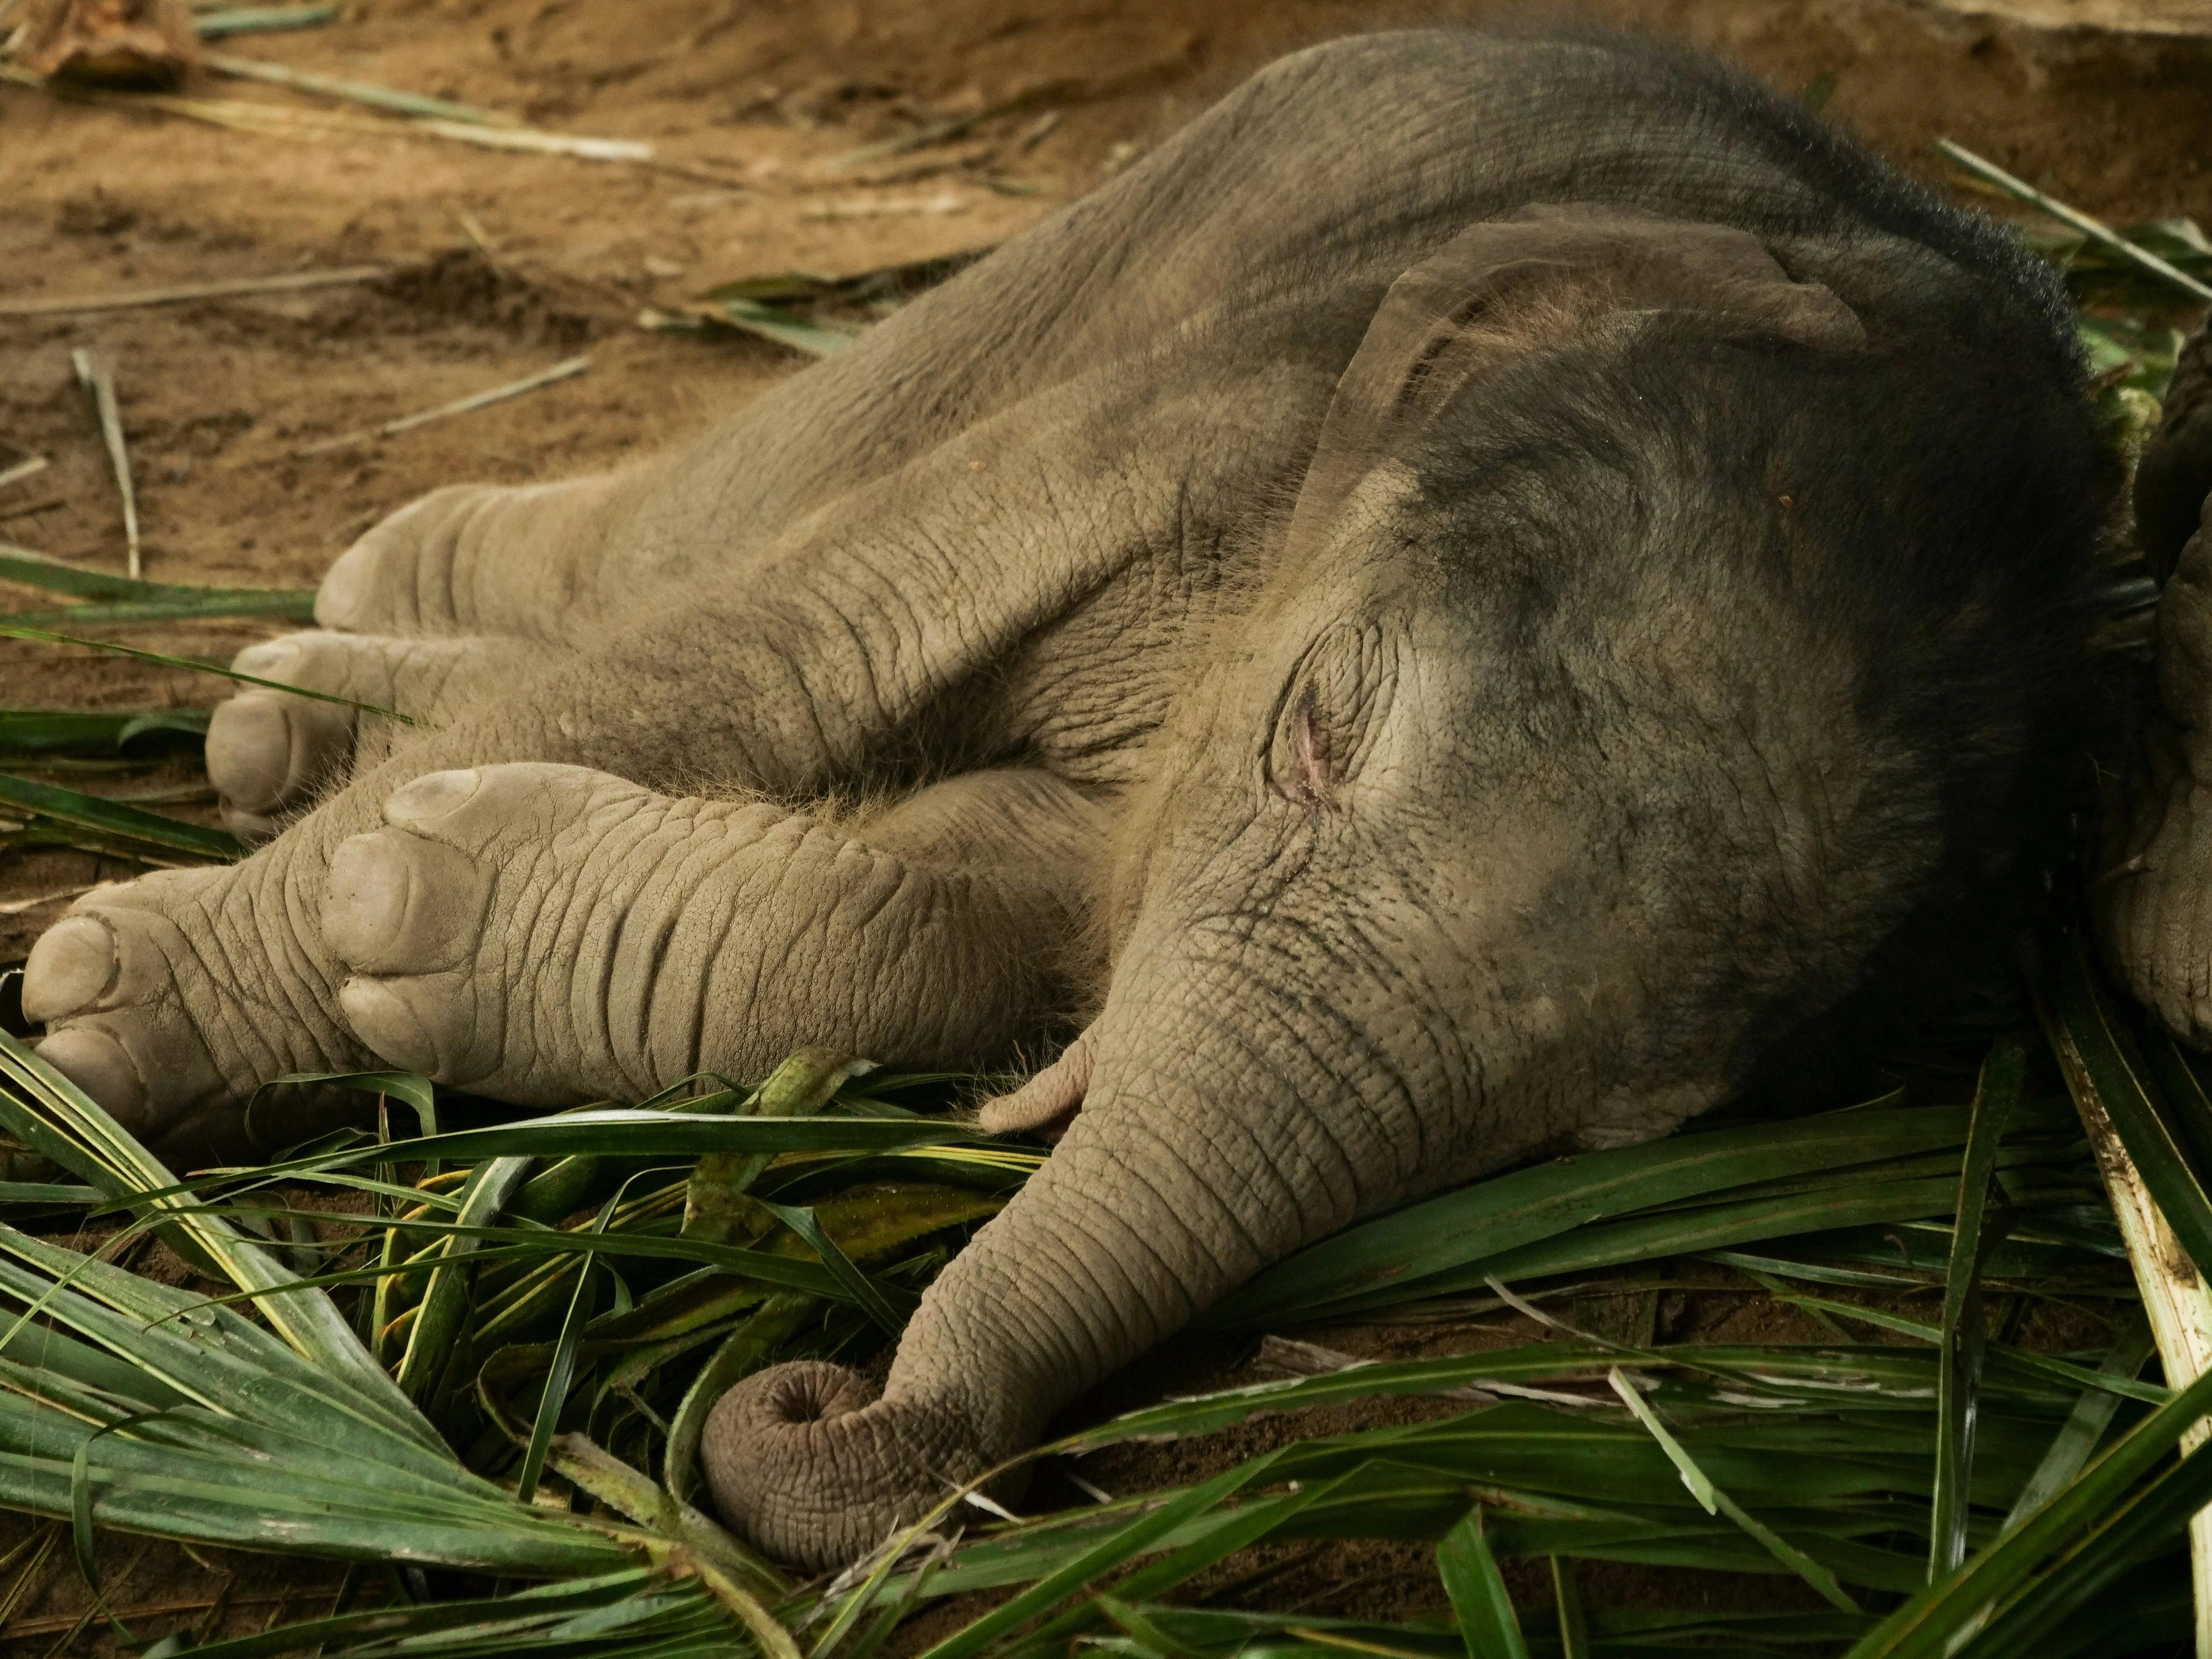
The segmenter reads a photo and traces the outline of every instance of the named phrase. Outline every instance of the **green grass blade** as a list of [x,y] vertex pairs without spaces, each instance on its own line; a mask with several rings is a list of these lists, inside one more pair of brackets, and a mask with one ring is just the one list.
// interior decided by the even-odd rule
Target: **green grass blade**
[[1975,1639],[1955,1652],[1978,1659],[2008,1659],[2017,1654],[2052,1652],[2049,1634],[2077,1614],[2101,1607],[2114,1584],[2133,1569],[2164,1555],[2175,1578],[2187,1574],[2187,1557],[2179,1552],[2191,1516],[2212,1501],[2212,1460],[2200,1452],[2163,1471],[2152,1481],[2136,1489],[2089,1534],[2056,1559],[2026,1590],[2008,1603]]
[[[775,1252],[620,1230],[603,1234],[569,1231],[540,1226],[518,1227],[441,1221],[425,1217],[393,1224],[405,1231],[460,1241],[466,1255],[452,1257],[453,1270],[465,1273],[473,1264],[480,1244],[495,1241],[508,1245],[495,1259],[574,1255],[696,1262],[768,1284],[848,1303],[854,1299],[845,1284],[822,1265]],[[264,1207],[258,1212],[272,1218],[329,1220],[325,1212]],[[321,1276],[325,1282],[342,1283],[389,1270],[365,1267],[347,1274]],[[178,1215],[213,1215],[229,1212],[231,1206],[205,1206],[177,1209]],[[452,1281],[454,1308],[466,1305],[459,1279]],[[437,1341],[451,1339],[451,1330],[434,1334],[424,1352],[435,1352]],[[527,1159],[499,1159],[495,1163],[527,1163]],[[436,1273],[448,1271],[443,1264],[434,1270],[434,1291]],[[373,1225],[372,1218],[362,1217],[361,1225]]]
[[[569,1112],[484,1128],[448,1132],[434,1137],[319,1152],[264,1165],[251,1174],[257,1179],[363,1164],[440,1159],[466,1163],[507,1155],[538,1158],[548,1163],[571,1155],[602,1154],[635,1158],[702,1156],[709,1153],[864,1152],[893,1153],[914,1148],[990,1146],[992,1139],[957,1121],[922,1118],[869,1118],[826,1115],[805,1118],[736,1117],[717,1113],[610,1109]],[[205,1181],[175,1185],[169,1192],[185,1193],[221,1183]]]
[[1984,1224],[1998,1147],[2018,1103],[2026,1068],[2027,1047],[2014,1037],[2000,1038],[1984,1066],[1972,1109],[1972,1120],[1960,1179],[1941,1332],[1937,1439],[1932,1510],[1929,1578],[1932,1583],[1956,1570],[1966,1554],[1967,1484],[1973,1458],[1976,1410],[1986,1332],[1978,1287]]
[[99,1189],[86,1186],[46,1183],[0,1182],[0,1204],[54,1206],[70,1207],[98,1206],[105,1195]]
[[89,830],[106,840],[222,862],[232,861],[243,855],[244,847],[228,831],[191,824],[83,793],[0,773],[0,806]]
[[2064,940],[2064,955],[2050,990],[2050,1014],[2068,1053],[2079,1060],[2079,1080],[2094,1089],[2148,1190],[2200,1274],[2212,1273],[2212,1198],[2203,1173],[2196,1168],[2145,1067],[2136,1056],[2118,1008],[2090,957],[2088,941],[2076,931]]
[[[53,561],[27,549],[0,541],[0,582],[65,594],[94,604],[150,605],[225,603],[249,608],[187,614],[264,616],[276,619],[312,623],[314,592],[311,590],[210,587],[195,585],[153,582]],[[59,614],[90,617],[90,611],[78,605]]]
[[[1196,1330],[1221,1331],[1266,1328],[1386,1300],[1395,1291],[1458,1272],[1477,1283],[1508,1253],[1588,1226],[1591,1222],[1758,1182],[1829,1170],[1962,1145],[1970,1118],[1964,1108],[1852,1110],[1792,1122],[1699,1133],[1547,1163],[1474,1185],[1357,1226],[1265,1272],[1195,1322]],[[1516,1264],[1509,1276],[1525,1276],[1533,1270]]]
[[2161,1030],[2144,1030],[2140,1047],[2156,1081],[2177,1138],[2188,1150],[2194,1165],[2200,1170],[2212,1169],[2212,1097],[2197,1067],[2177,1041]]
[[1145,1553],[1185,1522],[1207,1513],[1264,1474],[1281,1455],[1271,1451],[1182,1492],[1157,1509],[1126,1524],[1089,1548],[1082,1549],[1001,1606],[927,1650],[922,1659],[969,1659],[1069,1595]]
[[[1353,1477],[1349,1475],[1297,1491],[1241,1505],[1204,1534],[1116,1582],[1115,1595],[1135,1601],[1148,1601],[1164,1595],[1236,1552],[1261,1543],[1304,1511],[1325,1500]],[[1024,1650],[1062,1648],[1070,1638],[1096,1625],[1105,1612],[1093,1597],[1054,1618],[1023,1639]]]
[[240,34],[288,31],[321,27],[336,19],[339,8],[334,3],[230,7],[197,14],[193,20],[195,29],[204,40],[224,39]]
[[[2003,1530],[2009,1533],[2080,1474],[2118,1410],[2120,1395],[2108,1386],[2087,1388],[2004,1521]],[[2148,1322],[2139,1315],[2136,1322],[2112,1348],[2099,1370],[2100,1380],[2110,1382],[2133,1382],[2155,1348]]]
[[290,594],[250,590],[215,590],[190,598],[155,600],[91,602],[63,607],[0,613],[0,618],[15,627],[71,629],[89,626],[112,627],[244,618],[311,623],[312,603],[304,605]]
[[919,1302],[918,1297],[895,1285],[883,1285],[860,1271],[820,1224],[811,1209],[757,1200],[814,1249],[848,1299],[859,1308],[891,1339],[897,1340]]
[[189,1650],[196,1659],[271,1659],[321,1650],[334,1655],[346,1655],[362,1646],[408,1644],[407,1651],[435,1655],[453,1650],[434,1639],[444,1633],[473,1640],[475,1630],[491,1623],[519,1632],[544,1628],[586,1610],[604,1611],[636,1597],[636,1612],[654,1617],[665,1611],[663,1598],[673,1596],[707,1606],[704,1591],[681,1586],[665,1591],[654,1583],[656,1571],[642,1568],[526,1589],[509,1595],[388,1607],[293,1624],[259,1634],[205,1644]]
[[[1851,1649],[1846,1659],[1944,1659],[1954,1640],[1976,1626],[1991,1608],[2025,1586],[2045,1561],[2081,1540],[2129,1500],[2139,1484],[2175,1449],[2185,1433],[2212,1410],[2212,1373],[2207,1373],[2138,1424],[2025,1522],[1942,1583],[1928,1587],[1896,1611]],[[2212,1464],[2199,1455],[2184,1464],[2201,1464],[2195,1476],[2212,1475]]]
[[216,1217],[192,1215],[189,1195],[167,1170],[77,1087],[16,1039],[0,1031],[0,1073],[17,1093],[12,1099],[0,1091],[0,1120],[41,1149],[68,1150],[64,1165],[114,1197],[132,1199],[142,1214],[178,1211],[175,1224],[242,1290],[254,1294],[258,1308],[294,1350],[357,1396],[363,1407],[398,1431],[443,1451],[441,1442],[369,1355],[335,1305],[319,1291],[295,1289],[297,1276]]
[[[392,1070],[381,1071],[286,1074],[262,1086],[327,1085],[356,1092],[399,1099],[415,1111],[423,1136],[434,1136],[439,1133],[434,1085],[419,1073]],[[430,1175],[437,1173],[437,1160],[428,1160]]]
[[546,1376],[523,1463],[517,1477],[517,1501],[528,1504],[534,1496],[560,1411],[570,1391],[582,1329],[589,1314],[594,1265],[588,1258],[581,1265]]
[[1723,1513],[1752,1535],[1762,1546],[1842,1612],[1856,1613],[1861,1611],[1829,1570],[1799,1551],[1747,1512],[1715,1485],[1662,1422],[1624,1371],[1616,1366],[1607,1373],[1613,1389],[1675,1466],[1684,1485],[1708,1513]]
[[208,711],[185,708],[152,710],[112,712],[30,709],[0,709],[0,755],[18,757],[106,758],[121,754],[127,744],[142,736],[165,734],[185,746],[196,746],[205,732],[210,717]]
[[1482,1506],[1477,1504],[1446,1536],[1437,1548],[1438,1573],[1454,1612],[1469,1659],[1528,1659],[1528,1650],[1497,1561],[1484,1534]]
[[410,716],[389,708],[247,674],[228,666],[40,629],[0,618],[0,636],[40,643],[65,645],[125,656],[155,665],[216,676],[242,684],[344,707],[393,720],[407,726],[416,724]]
[[1560,1659],[1591,1659],[1590,1638],[1571,1558],[1554,1555],[1549,1559],[1559,1632]]
[[467,1316],[468,1256],[481,1237],[501,1236],[489,1225],[526,1176],[532,1159],[517,1157],[489,1160],[473,1170],[463,1194],[459,1221],[434,1228],[448,1236],[416,1318],[395,1379],[403,1394],[419,1403],[430,1397],[455,1360],[454,1346]]

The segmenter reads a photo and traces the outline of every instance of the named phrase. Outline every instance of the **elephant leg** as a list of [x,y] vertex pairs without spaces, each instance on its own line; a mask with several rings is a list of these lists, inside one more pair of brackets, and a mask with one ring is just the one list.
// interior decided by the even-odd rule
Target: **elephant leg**
[[2212,321],[2184,347],[2166,392],[2163,417],[2137,468],[2133,495],[2139,538],[2154,568],[2162,574],[2173,569],[2181,550],[2198,528],[2203,505],[2212,490]]
[[[226,868],[164,873],[88,897],[34,946],[24,978],[26,1014],[51,1028],[40,1051],[143,1137],[173,1156],[244,1155],[242,1108],[259,1084],[289,1073],[356,1069],[374,1060],[337,1003],[353,969],[325,944],[322,923],[332,856],[347,838],[382,829],[386,801],[428,773],[538,762],[607,771],[648,791],[687,787],[697,778],[799,800],[831,793],[958,702],[961,719],[990,721],[988,671],[1064,615],[1069,605],[1138,571],[1176,590],[1203,575],[1180,565],[1197,525],[1223,524],[1253,480],[1276,478],[1298,428],[1278,411],[1311,377],[1297,365],[1269,370],[1228,419],[1211,398],[1162,403],[1133,365],[1056,387],[815,513],[779,540],[766,564],[726,563],[654,584],[571,650],[556,641],[538,672],[478,696],[365,769],[356,721],[350,777],[250,860]],[[289,708],[226,775],[260,783],[254,810],[267,817],[302,799],[318,755],[343,751],[345,732],[296,763]],[[648,514],[683,521],[714,481],[679,476]],[[347,610],[344,620],[394,635],[410,617]],[[456,623],[476,627],[489,614],[453,608]],[[1158,462],[1178,456],[1197,481]]]
[[[2108,957],[2124,981],[2174,1035],[2201,1047],[2212,1046],[2212,331],[2191,346],[2194,379],[2178,376],[2175,400],[2147,453],[2136,493],[2144,535],[2163,538],[2153,554],[2173,560],[2160,604],[2156,649],[2160,714],[2149,725],[2142,772],[2115,787],[2106,816],[2104,871],[2095,892],[2097,914]],[[2179,502],[2182,495],[2192,495],[2185,523]]]
[[924,1067],[953,1066],[1006,1048],[1050,1014],[1084,867],[1102,833],[1096,808],[1069,786],[1038,773],[987,772],[937,785],[854,832],[760,801],[676,799],[582,768],[525,763],[436,773],[402,787],[384,804],[385,827],[342,842],[331,862],[324,941],[348,972],[337,1001],[353,1032],[386,1060],[507,1101],[544,1105],[647,1096],[702,1072],[757,1078],[797,1047],[819,1045]]

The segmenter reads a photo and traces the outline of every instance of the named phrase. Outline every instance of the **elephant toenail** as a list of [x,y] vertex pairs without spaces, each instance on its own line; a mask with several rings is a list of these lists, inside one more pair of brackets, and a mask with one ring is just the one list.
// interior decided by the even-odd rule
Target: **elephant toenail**
[[137,1067],[119,1042],[103,1030],[78,1026],[57,1032],[35,1045],[38,1054],[129,1128],[143,1119],[148,1098],[147,1089]]
[[460,810],[475,796],[482,781],[482,772],[475,768],[432,773],[402,787],[388,799],[384,810],[386,822],[401,828],[427,828]]
[[250,692],[219,705],[210,722],[205,745],[205,762],[210,779],[227,806],[248,813],[267,813],[283,804],[289,793],[293,744],[290,721],[282,693]]
[[468,958],[481,939],[493,886],[491,869],[465,851],[404,831],[387,830],[350,837],[339,844],[331,861],[321,918],[324,945],[356,973],[416,975],[449,969]]
[[441,1064],[437,1045],[415,1010],[391,987],[379,980],[357,977],[348,980],[339,993],[339,1006],[356,1037],[392,1065],[434,1078],[439,1075]]
[[365,542],[357,542],[333,563],[319,587],[313,608],[315,622],[323,628],[342,629],[351,628],[362,618],[373,584],[375,556]]
[[94,1005],[112,991],[118,977],[119,956],[111,928],[92,915],[65,917],[38,939],[25,965],[22,1000],[25,1018],[38,1024],[67,1017]]
[[331,860],[322,921],[325,945],[341,960],[355,967],[378,967],[404,929],[413,885],[406,856],[388,833],[378,832],[351,836],[339,844]]
[[240,651],[233,660],[232,668],[237,672],[289,682],[287,672],[300,664],[305,653],[299,643],[289,639],[257,643]]

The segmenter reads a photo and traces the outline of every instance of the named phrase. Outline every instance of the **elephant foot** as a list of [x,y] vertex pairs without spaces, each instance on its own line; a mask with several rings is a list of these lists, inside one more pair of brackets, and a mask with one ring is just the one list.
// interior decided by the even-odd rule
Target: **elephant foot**
[[700,1455],[722,1518],[770,1554],[812,1571],[834,1571],[866,1555],[897,1530],[914,1525],[957,1489],[993,1465],[975,1430],[956,1409],[878,1395],[875,1386],[856,1372],[823,1362],[797,1362],[766,1369],[732,1388],[712,1410],[703,1432]]
[[2162,574],[2173,569],[2183,549],[2199,526],[2203,507],[2212,490],[2212,324],[2208,324],[2184,348],[2166,392],[2161,423],[2146,447],[2136,475],[2133,498],[2139,539],[2154,568]]
[[[348,973],[337,1001],[351,1031],[389,1062],[518,1104],[643,1097],[704,1069],[757,1073],[766,1050],[739,1036],[799,987],[763,988],[759,938],[801,936],[833,910],[840,895],[805,879],[817,865],[839,863],[825,830],[769,805],[664,797],[603,772],[548,763],[522,763],[435,773],[404,786],[383,804],[384,828],[342,842],[333,855],[321,927],[325,945]],[[836,988],[812,988],[827,1010]]]
[[209,778],[218,792],[224,823],[243,841],[265,841],[330,788],[377,767],[411,735],[434,726],[496,690],[522,684],[549,659],[549,648],[522,640],[474,637],[420,639],[307,631],[246,647],[233,660],[234,670],[283,686],[296,686],[321,696],[301,696],[267,687],[248,687],[217,707],[204,746]]
[[2108,959],[2122,979],[2174,1036],[2200,1047],[2212,1048],[2212,329],[2191,342],[2171,388],[2165,417],[2146,449],[2135,489],[2139,533],[2154,567],[2171,571],[2161,594],[2156,646],[2158,692],[2164,715],[2148,726],[2141,769],[2106,805],[2103,872],[2093,896]]
[[2129,988],[2175,1036],[2200,1047],[2212,1047],[2212,792],[2199,782],[2190,762],[2191,735],[2162,726],[2151,734],[2142,775],[2135,780],[2126,807],[2109,812],[2104,870],[2092,892],[2108,959]]
[[602,610],[595,554],[606,544],[611,520],[623,507],[623,493],[616,478],[598,477],[527,487],[455,486],[434,491],[374,526],[332,564],[319,589],[314,614],[320,627],[343,632],[416,637],[478,634],[555,641],[569,636],[577,623],[592,623]]
[[[52,1028],[37,1050],[139,1139],[182,1168],[249,1158],[328,1127],[314,1113],[299,1116],[266,1140],[249,1132],[246,1111],[258,1083],[289,1073],[354,1069],[372,1059],[313,994],[317,973],[292,927],[282,869],[240,866],[160,872],[88,896],[37,941],[23,972],[24,1015]],[[281,1116],[287,1102],[267,1103]]]

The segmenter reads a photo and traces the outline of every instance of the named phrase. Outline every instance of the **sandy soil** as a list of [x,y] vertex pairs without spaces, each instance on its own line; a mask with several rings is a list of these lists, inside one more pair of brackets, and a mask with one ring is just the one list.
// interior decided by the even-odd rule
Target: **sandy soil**
[[[119,571],[124,539],[101,446],[70,365],[73,348],[94,347],[114,361],[153,579],[307,586],[365,526],[432,486],[467,478],[519,480],[601,466],[700,428],[805,361],[766,343],[645,332],[635,316],[728,279],[797,269],[842,273],[994,243],[1098,181],[1254,64],[1285,46],[1393,20],[1501,15],[1483,3],[1385,7],[1343,0],[349,0],[336,27],[228,43],[239,54],[499,107],[561,131],[652,141],[653,165],[518,155],[400,136],[266,136],[0,85],[0,300],[57,297],[370,263],[392,269],[384,281],[288,295],[0,321],[0,471],[25,453],[52,457],[48,471],[0,490],[0,540]],[[2055,192],[2118,221],[2185,212],[2212,225],[2212,42],[2175,33],[2021,27],[1975,8],[1771,0],[1598,0],[1592,14],[1713,44],[1787,92],[1827,87],[1826,112],[1925,177],[1933,139],[1949,136]],[[80,653],[0,641],[0,705],[116,708],[212,703],[220,683]],[[235,1558],[204,1568],[173,1550],[125,1541],[115,1555],[117,1607],[178,1606],[138,1626],[155,1634],[213,1602]],[[582,351],[589,373],[493,410],[300,459],[299,447],[510,380]],[[0,861],[0,959],[19,955],[58,904],[3,913],[17,902],[126,871],[49,852]],[[84,1605],[62,1539],[0,1631],[6,1652],[57,1653]],[[230,1632],[329,1608],[336,1570],[254,1568],[212,1620]],[[1382,1550],[1359,1595],[1340,1559],[1316,1593],[1334,1611],[1422,1604],[1433,1584]],[[222,657],[273,629],[231,623],[131,634],[153,647]],[[952,141],[857,165],[836,165],[854,149],[978,112],[984,118]],[[188,94],[305,109],[319,106],[280,89],[206,76]],[[2098,0],[2094,15],[2180,16],[2199,0]],[[1187,1364],[1217,1376],[1227,1355],[1164,1359],[1128,1386],[1156,1391]],[[1685,1591],[1725,1602],[1790,1596],[1766,1582]],[[1137,1456],[1112,1479],[1154,1482],[1180,1471]],[[1395,1342],[1468,1341],[1429,1330]]]

